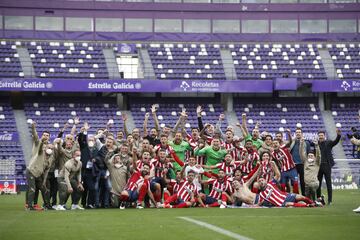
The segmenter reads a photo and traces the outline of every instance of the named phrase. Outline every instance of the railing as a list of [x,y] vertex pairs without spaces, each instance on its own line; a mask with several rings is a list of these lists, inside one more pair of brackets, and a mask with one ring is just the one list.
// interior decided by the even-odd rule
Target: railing
[[[138,76],[148,76],[152,73],[157,69],[157,65],[153,65],[153,68],[146,68],[142,59],[139,58],[140,63],[138,70]],[[292,70],[299,69],[296,64],[291,68],[287,68],[287,71],[283,70],[283,72],[277,77],[290,78],[299,78],[299,75],[292,73]],[[32,67],[33,67],[33,63],[26,62],[22,62],[22,70],[27,73],[27,77],[33,78],[42,77],[30,72]],[[122,76],[123,74],[119,71],[118,67],[114,68],[108,68],[103,70],[108,74],[108,78],[118,78],[118,72]],[[220,64],[223,68],[225,72],[228,65],[233,65],[235,69],[235,67],[233,59],[225,59],[227,60],[222,60]],[[241,75],[235,73],[231,71],[231,72],[227,73],[223,80],[226,80],[226,76],[229,80],[233,79],[237,79],[241,78]],[[67,67],[68,73],[73,73],[70,71],[74,71],[75,68],[77,68],[79,72],[73,72],[75,78],[77,73],[82,74],[81,67]],[[324,69],[329,68],[333,69],[333,64],[322,64]],[[263,71],[264,75],[267,72],[271,72],[271,64],[267,63],[268,69]],[[206,75],[204,72],[206,72],[209,70],[204,68],[205,64],[202,68],[198,68],[203,72],[198,74]],[[339,79],[336,71],[338,70],[334,69],[333,73],[334,79]],[[261,73],[258,73],[259,76],[252,78],[255,79],[261,79]],[[56,69],[60,69],[60,65],[53,69],[56,74]],[[163,68],[165,74],[168,75],[166,70],[164,70],[169,68]],[[189,68],[193,69],[193,65],[189,64]],[[318,79],[314,76],[313,78],[308,78],[309,80],[314,79]],[[130,76],[128,77],[125,76],[125,78],[135,78]],[[279,72],[279,65],[277,70],[272,70]],[[44,71],[45,75],[47,75],[48,71]],[[214,66],[210,64],[210,69]],[[164,79],[169,78],[167,75]],[[253,64],[257,63],[253,60]],[[94,78],[97,78],[96,73]],[[301,78],[306,79],[306,76]],[[94,72],[95,70],[98,68],[94,68]],[[89,74],[88,78],[91,78]],[[184,70],[184,75],[186,72]],[[232,66],[229,67],[232,69]],[[165,65],[166,63],[162,64]],[[183,69],[186,70],[186,68]],[[211,78],[208,79],[211,80]]]
[[257,3],[261,4],[265,3],[276,4],[297,4],[301,3],[306,4],[332,4],[337,3],[341,4],[348,3],[355,3],[360,2],[359,0],[64,0],[67,1],[79,1],[102,2],[114,2],[145,3],[192,3],[215,4],[226,4],[249,3]]

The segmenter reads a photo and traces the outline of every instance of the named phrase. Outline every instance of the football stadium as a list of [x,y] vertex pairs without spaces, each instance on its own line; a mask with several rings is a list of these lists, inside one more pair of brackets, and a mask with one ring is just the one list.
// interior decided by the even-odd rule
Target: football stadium
[[0,239],[130,239],[359,239],[360,231],[360,0],[0,0]]

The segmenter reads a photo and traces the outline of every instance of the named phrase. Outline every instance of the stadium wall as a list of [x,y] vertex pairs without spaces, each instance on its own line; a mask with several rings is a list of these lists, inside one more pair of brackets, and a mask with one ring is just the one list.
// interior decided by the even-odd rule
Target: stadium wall
[[[213,42],[226,41],[350,41],[359,41],[359,26],[360,12],[358,11],[360,4],[226,4],[165,3],[129,3],[107,2],[85,1],[13,1],[5,0],[0,2],[0,12],[2,29],[0,33],[0,38],[56,39],[87,40],[101,40],[112,41],[116,40],[127,41],[209,41]],[[47,31],[37,29],[35,17],[61,17],[63,21],[63,31]],[[213,25],[215,20],[239,20],[239,28],[237,33],[220,33],[214,32]],[[33,22],[32,26],[27,29],[8,29],[6,22],[8,16],[30,16]],[[176,19],[181,21],[181,29],[177,32],[163,32],[155,30],[155,21],[160,19]],[[276,33],[272,31],[272,24],[273,20],[297,20],[297,31],[289,33]],[[66,23],[67,18],[91,18],[91,29],[87,31],[69,31]],[[117,32],[109,31],[98,31],[96,23],[98,18],[104,18],[121,19],[121,28]],[[185,25],[185,20],[207,20],[209,24],[209,32],[187,32]],[[300,26],[303,20],[324,20],[323,29],[315,33],[305,33]],[[148,19],[150,28],[138,32],[127,29],[127,19]],[[249,20],[262,20],[267,22],[264,32],[259,33],[252,30],[245,32],[242,23]],[[351,20],[353,25],[351,32],[341,32],[330,29],[332,20]]]

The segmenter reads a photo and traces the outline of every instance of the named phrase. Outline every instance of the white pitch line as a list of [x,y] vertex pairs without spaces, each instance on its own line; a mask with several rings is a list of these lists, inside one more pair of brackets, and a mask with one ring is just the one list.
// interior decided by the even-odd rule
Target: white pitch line
[[193,223],[198,225],[209,229],[215,232],[225,235],[234,239],[241,240],[251,240],[251,239],[246,237],[232,232],[216,226],[205,222],[200,221],[187,217],[177,217],[179,218],[186,221]]

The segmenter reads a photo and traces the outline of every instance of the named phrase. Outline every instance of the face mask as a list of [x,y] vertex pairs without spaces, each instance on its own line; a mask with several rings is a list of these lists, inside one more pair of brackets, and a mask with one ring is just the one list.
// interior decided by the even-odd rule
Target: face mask
[[81,157],[80,156],[78,156],[74,158],[76,159],[74,160],[80,161]]
[[122,165],[123,164],[117,163],[113,165],[116,167],[114,168],[120,168]]
[[53,153],[52,149],[46,149],[46,153],[49,155],[51,155]]
[[309,164],[310,163],[314,162],[314,159],[310,158],[308,160]]
[[89,147],[94,147],[94,145],[95,145],[93,141],[89,141],[88,144]]

